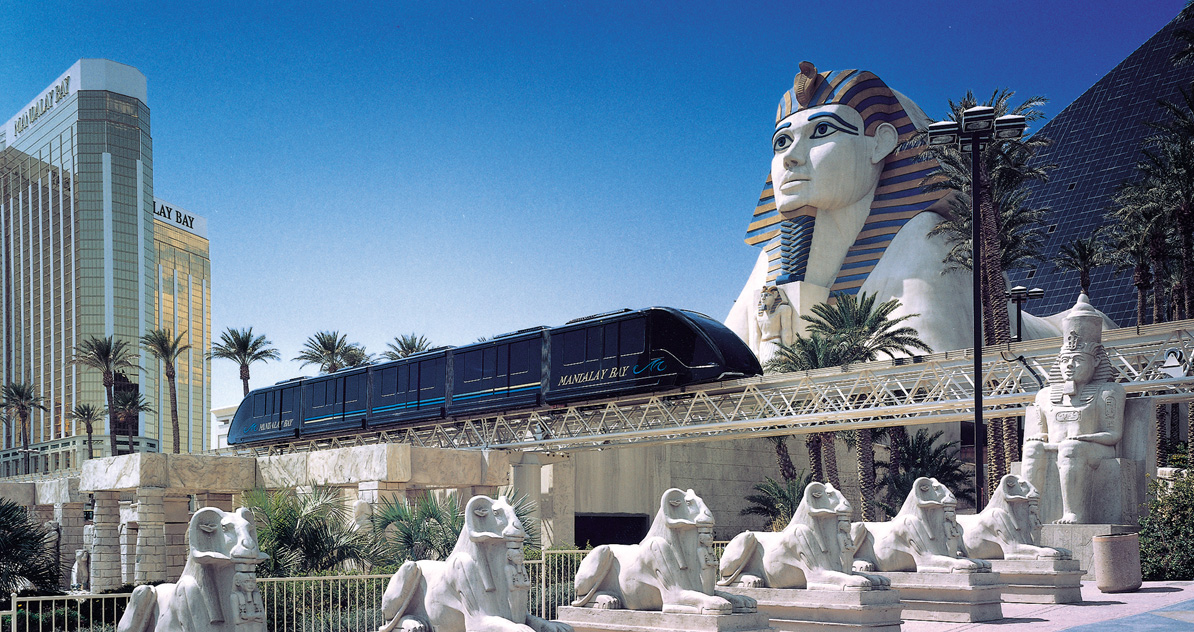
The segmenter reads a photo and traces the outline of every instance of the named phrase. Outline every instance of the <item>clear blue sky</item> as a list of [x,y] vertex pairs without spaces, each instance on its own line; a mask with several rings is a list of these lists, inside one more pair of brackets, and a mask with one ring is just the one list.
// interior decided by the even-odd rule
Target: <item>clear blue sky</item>
[[[672,305],[724,318],[758,255],[742,236],[768,168],[775,106],[804,59],[823,69],[863,68],[873,71],[936,118],[969,88],[983,96],[1001,87],[1051,99],[1044,111],[1053,116],[1177,14],[1181,0],[1029,2],[496,2],[278,3],[68,2],[9,0],[0,6],[0,120],[9,118],[80,57],[108,58],[136,67],[147,76],[152,120],[155,195],[208,218],[213,273],[213,332],[250,325],[270,337],[287,360],[318,330],[337,329],[376,354],[397,334],[419,332],[438,344],[463,344],[499,333],[622,307]],[[215,363],[213,407],[236,404],[241,394],[235,365],[220,361]],[[316,369],[288,361],[253,366],[254,388]]]

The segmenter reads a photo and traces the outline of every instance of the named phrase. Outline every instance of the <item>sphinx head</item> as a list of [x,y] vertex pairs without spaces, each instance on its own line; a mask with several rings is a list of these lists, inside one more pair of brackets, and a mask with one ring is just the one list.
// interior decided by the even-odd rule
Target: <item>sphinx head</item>
[[[800,62],[800,73],[779,104],[772,143],[773,153],[771,172],[776,209],[786,218],[819,213],[847,207],[871,198],[876,190],[888,156],[915,131],[897,95],[872,73],[864,71],[844,71],[818,74],[812,63]],[[896,124],[904,124],[905,130],[897,129]]]

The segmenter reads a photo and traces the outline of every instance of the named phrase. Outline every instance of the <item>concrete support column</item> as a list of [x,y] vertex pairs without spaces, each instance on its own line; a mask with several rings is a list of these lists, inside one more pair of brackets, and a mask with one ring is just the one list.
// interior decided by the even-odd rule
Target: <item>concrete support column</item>
[[164,502],[165,490],[159,487],[145,487],[137,489],[138,509],[138,527],[136,531],[135,560],[133,582],[137,584],[166,581],[166,547]]
[[138,526],[136,522],[125,522],[119,526],[120,558],[120,570],[121,584],[132,584],[135,580]]
[[511,482],[514,496],[524,496],[535,506],[530,517],[542,527],[544,514],[542,506],[541,479],[543,467],[538,455],[530,452],[525,452],[520,455],[520,460],[515,462],[512,457],[511,468]]
[[190,500],[188,496],[168,495],[163,498],[165,538],[166,577],[168,581],[175,581],[180,577],[189,553],[187,541],[187,530],[190,518]]
[[575,466],[571,459],[556,462],[542,468],[541,475],[541,486],[540,511],[542,518],[540,526],[542,548],[546,549],[553,546],[575,547]]
[[83,536],[85,503],[79,502],[70,502],[68,503],[57,503],[54,507],[55,519],[61,526],[60,553],[60,565],[64,570],[61,584],[69,587],[71,574],[75,559],[76,551],[84,548]]
[[94,512],[94,540],[91,566],[92,590],[96,592],[117,588],[121,584],[120,577],[119,507],[119,493],[114,491],[98,491],[93,493],[95,501]]

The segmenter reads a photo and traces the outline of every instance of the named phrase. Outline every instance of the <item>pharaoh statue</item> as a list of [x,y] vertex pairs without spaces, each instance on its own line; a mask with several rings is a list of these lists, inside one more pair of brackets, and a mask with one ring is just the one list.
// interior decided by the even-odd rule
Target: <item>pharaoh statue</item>
[[[868,71],[851,70],[819,72],[812,63],[801,62],[791,90],[783,95],[776,113],[771,170],[747,230],[746,243],[764,247],[751,274],[725,322],[766,363],[780,341],[788,343],[805,331],[801,316],[810,315],[812,306],[828,301],[831,293],[869,293],[882,302],[896,297],[902,305],[891,316],[913,315],[908,322],[934,351],[968,348],[972,343],[972,311],[970,275],[944,266],[950,247],[943,235],[929,236],[949,206],[945,191],[927,191],[922,182],[937,166],[937,161],[920,159],[925,146],[912,139],[931,122],[918,106]],[[1054,324],[1025,314],[1025,338],[1058,335]],[[790,312],[774,306],[788,305]]]
[[[1094,478],[1117,485],[1120,477],[1116,449],[1123,436],[1125,392],[1122,386],[1111,381],[1112,369],[1102,342],[1103,315],[1092,307],[1084,292],[1062,321],[1063,342],[1056,364],[1050,375],[1050,385],[1038,392],[1035,401],[1035,412],[1026,417],[1023,453],[1023,473],[1034,488],[1044,496],[1050,488],[1047,484],[1051,463],[1055,461],[1059,482],[1061,516],[1057,524],[1093,522]],[[1049,505],[1050,498],[1042,496],[1042,505]]]

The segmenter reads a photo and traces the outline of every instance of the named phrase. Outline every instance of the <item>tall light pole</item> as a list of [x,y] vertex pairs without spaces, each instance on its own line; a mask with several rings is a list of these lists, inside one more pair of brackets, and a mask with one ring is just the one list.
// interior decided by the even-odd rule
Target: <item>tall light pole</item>
[[1023,342],[1022,321],[1022,313],[1023,305],[1029,300],[1035,300],[1044,297],[1044,290],[1040,288],[1029,289],[1023,286],[1015,286],[1004,294],[1005,299],[1009,299],[1015,303],[1017,308],[1016,315],[1017,329],[1016,342]]
[[974,382],[975,483],[977,504],[983,507],[986,494],[985,452],[986,441],[983,417],[982,379],[983,375],[982,354],[983,343],[982,326],[983,321],[982,302],[981,226],[982,222],[980,195],[989,195],[984,186],[980,164],[982,150],[993,138],[996,142],[1018,140],[1026,128],[1025,116],[1006,115],[996,119],[994,108],[987,106],[977,106],[965,110],[959,121],[944,121],[931,124],[928,130],[928,143],[932,148],[958,144],[963,152],[969,152],[971,159],[972,243],[972,279]]

